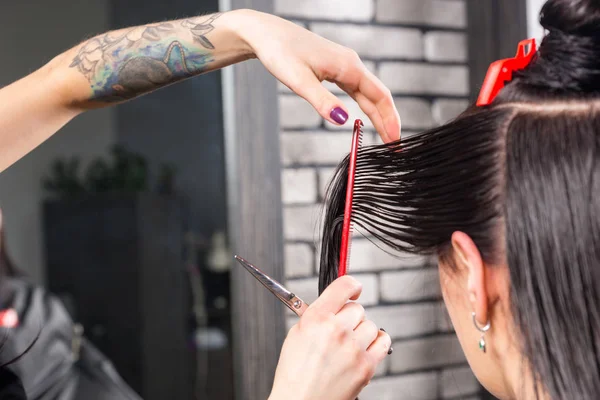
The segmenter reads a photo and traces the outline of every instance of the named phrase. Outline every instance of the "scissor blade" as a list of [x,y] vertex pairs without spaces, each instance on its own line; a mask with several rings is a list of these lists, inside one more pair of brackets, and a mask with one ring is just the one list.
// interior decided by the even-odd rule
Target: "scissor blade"
[[273,293],[278,297],[285,301],[291,300],[290,294],[293,298],[293,294],[284,287],[278,282],[267,275],[246,260],[236,255],[235,258],[242,266],[262,284]]
[[296,313],[302,313],[306,307],[300,299],[278,282],[261,271],[256,267],[241,257],[236,255],[235,259],[253,276],[264,286],[289,308]]

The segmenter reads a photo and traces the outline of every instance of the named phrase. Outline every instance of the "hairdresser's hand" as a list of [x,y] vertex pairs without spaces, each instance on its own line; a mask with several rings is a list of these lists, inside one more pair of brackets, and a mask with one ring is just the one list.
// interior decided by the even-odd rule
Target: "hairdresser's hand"
[[365,67],[354,51],[327,40],[293,23],[272,15],[249,10],[240,10],[247,15],[240,19],[238,33],[248,44],[267,69],[278,79],[292,90],[312,104],[322,117],[336,124],[344,124],[348,118],[347,109],[337,97],[324,88],[321,82],[325,80],[335,83],[357,101],[360,107],[370,119],[385,143],[400,138],[400,119],[389,90],[370,72]]
[[297,325],[291,329],[283,346],[275,377],[273,389],[269,400],[310,400],[314,399],[341,400],[353,400],[368,383],[373,375],[377,364],[386,357],[391,343],[389,335],[379,330],[373,322],[365,319],[364,309],[358,304],[347,301],[358,299],[362,289],[360,283],[351,277],[346,276],[334,281],[307,310]]

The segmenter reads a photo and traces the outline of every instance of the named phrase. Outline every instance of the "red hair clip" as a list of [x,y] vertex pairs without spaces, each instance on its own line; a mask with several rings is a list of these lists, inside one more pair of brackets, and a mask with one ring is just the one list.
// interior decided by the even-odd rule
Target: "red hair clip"
[[535,39],[528,39],[520,42],[518,46],[516,57],[497,61],[491,64],[489,68],[477,101],[477,106],[483,106],[491,104],[497,95],[504,87],[506,82],[512,80],[513,72],[523,69],[528,66],[536,52],[536,43]]

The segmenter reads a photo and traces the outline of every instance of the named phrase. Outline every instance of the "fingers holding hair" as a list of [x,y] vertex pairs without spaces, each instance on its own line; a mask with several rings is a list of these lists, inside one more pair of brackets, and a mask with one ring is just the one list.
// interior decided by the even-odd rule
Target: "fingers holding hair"
[[350,302],[345,305],[342,308],[337,314],[336,317],[341,322],[344,327],[350,331],[355,330],[365,319],[365,311],[363,306],[355,302]]
[[354,332],[355,336],[355,340],[362,350],[367,350],[378,337],[381,331],[377,327],[374,322],[369,320],[365,320],[360,323],[356,328]]
[[336,314],[351,300],[357,300],[362,292],[362,284],[353,277],[347,275],[337,279],[330,285],[323,292],[308,308],[307,312],[313,309],[319,309],[323,312],[327,312]]

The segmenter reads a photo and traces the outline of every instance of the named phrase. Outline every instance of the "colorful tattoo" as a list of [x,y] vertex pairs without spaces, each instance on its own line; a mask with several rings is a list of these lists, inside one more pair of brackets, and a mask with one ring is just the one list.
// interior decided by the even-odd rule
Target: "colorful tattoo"
[[[211,51],[215,49],[213,43],[205,36],[215,28],[211,23],[222,14],[218,13],[208,17],[201,17],[174,22],[151,24],[113,33],[108,33],[90,40],[82,46],[70,66],[79,70],[90,81],[92,92],[91,100],[110,102],[126,100],[189,77],[201,73],[213,59]],[[183,45],[181,38],[181,28],[192,34],[193,42],[201,47]]]

